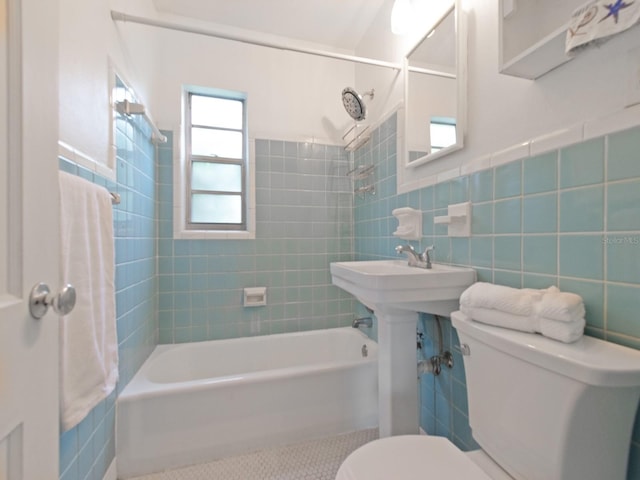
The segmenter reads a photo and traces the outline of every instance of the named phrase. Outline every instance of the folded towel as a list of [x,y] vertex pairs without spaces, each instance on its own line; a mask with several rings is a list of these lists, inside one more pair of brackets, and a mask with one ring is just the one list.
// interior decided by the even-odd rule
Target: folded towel
[[516,315],[528,316],[534,314],[534,304],[539,301],[547,290],[525,289],[518,289],[510,287],[483,282],[477,282],[465,290],[460,297],[460,304],[469,307],[478,307],[486,309],[492,309]]
[[118,351],[116,329],[114,275],[114,242],[111,197],[106,189],[75,176],[60,171],[61,237],[61,258],[62,284],[70,283],[75,286],[77,294],[76,304],[73,311],[60,319],[60,400],[61,427],[64,432],[79,423],[96,405],[113,391],[118,377]]
[[551,320],[542,318],[539,323],[540,326],[539,333],[547,337],[566,343],[571,343],[576,341],[583,336],[586,323],[584,318],[569,322]]
[[582,319],[585,315],[585,310],[582,297],[576,294],[567,292],[561,292],[555,287],[551,287],[541,298],[535,307],[536,312],[539,317],[564,322],[570,322]]
[[459,310],[473,320],[478,322],[505,328],[531,333],[535,333],[539,331],[539,322],[535,317],[510,314],[498,310],[488,309],[480,307],[469,307],[461,305]]
[[495,310],[485,309],[477,307],[471,308],[461,306],[460,311],[474,321],[490,325],[519,331],[529,333],[538,333],[551,339],[567,343],[575,342],[583,336],[586,322],[583,318],[570,322],[566,322],[528,316],[521,316],[509,314]]

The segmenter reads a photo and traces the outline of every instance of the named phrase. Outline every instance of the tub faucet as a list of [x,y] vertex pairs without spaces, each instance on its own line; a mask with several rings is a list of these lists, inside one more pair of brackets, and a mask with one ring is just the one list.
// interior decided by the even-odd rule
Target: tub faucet
[[429,269],[431,269],[432,265],[430,256],[430,252],[434,251],[434,245],[426,247],[423,253],[419,253],[409,244],[404,245],[400,245],[395,248],[396,252],[399,254],[405,253],[408,258],[408,265],[414,267]]
[[372,327],[372,318],[370,317],[364,317],[360,318],[357,318],[353,320],[352,325],[353,328],[359,328],[360,326],[364,326],[370,328]]

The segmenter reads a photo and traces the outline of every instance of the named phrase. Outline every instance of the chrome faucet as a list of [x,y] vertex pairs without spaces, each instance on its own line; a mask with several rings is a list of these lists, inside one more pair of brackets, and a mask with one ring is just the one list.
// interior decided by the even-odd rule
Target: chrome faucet
[[419,253],[409,244],[404,245],[400,245],[395,248],[396,252],[399,254],[405,253],[408,258],[408,265],[414,267],[429,269],[431,269],[432,265],[430,256],[430,252],[434,251],[434,246],[427,246],[423,253]]
[[370,328],[372,327],[372,318],[370,317],[364,317],[360,318],[357,318],[353,320],[352,325],[353,328],[359,328],[360,326],[364,326]]

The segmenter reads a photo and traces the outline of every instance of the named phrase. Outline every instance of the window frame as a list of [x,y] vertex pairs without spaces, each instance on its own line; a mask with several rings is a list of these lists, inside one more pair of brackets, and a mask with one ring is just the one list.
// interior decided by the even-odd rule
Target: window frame
[[[184,230],[188,231],[227,232],[246,232],[250,231],[248,206],[249,202],[248,182],[249,160],[247,113],[247,99],[245,94],[215,89],[185,88],[184,115],[185,170],[184,175],[185,206],[184,211]],[[242,106],[242,129],[223,127],[214,127],[203,125],[191,124],[192,100],[194,96],[215,98],[240,102]],[[241,197],[241,223],[215,223],[193,222],[191,217],[192,211],[192,197],[193,193],[218,194]],[[242,154],[240,159],[233,158],[198,155],[192,154],[192,146],[191,137],[193,128],[203,128],[218,131],[226,131],[237,132],[242,135]],[[200,190],[192,190],[192,172],[194,163],[205,163],[239,165],[241,169],[241,189],[240,194],[228,191]]]

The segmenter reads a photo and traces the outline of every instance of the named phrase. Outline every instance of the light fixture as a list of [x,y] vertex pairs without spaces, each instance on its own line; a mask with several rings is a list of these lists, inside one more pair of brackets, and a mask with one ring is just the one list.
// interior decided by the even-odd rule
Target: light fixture
[[411,0],[395,0],[392,8],[391,17],[391,29],[393,34],[402,35],[408,32],[413,18]]

